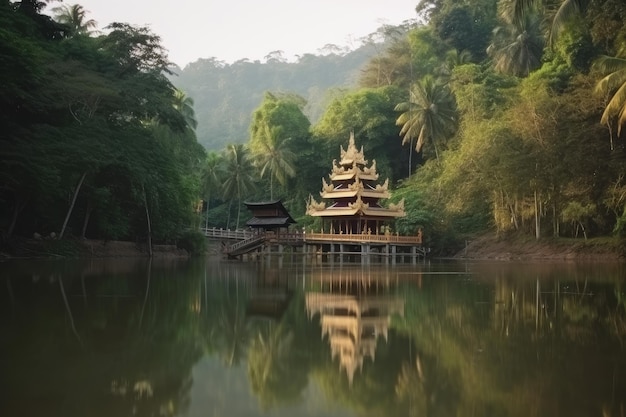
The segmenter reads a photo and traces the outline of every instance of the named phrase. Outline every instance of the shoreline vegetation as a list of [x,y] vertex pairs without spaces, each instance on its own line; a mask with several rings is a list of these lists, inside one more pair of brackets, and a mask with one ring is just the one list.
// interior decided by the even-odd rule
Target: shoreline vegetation
[[[13,239],[0,249],[0,260],[19,259],[53,259],[76,258],[128,258],[149,257],[149,252],[146,244],[129,241],[123,241],[84,239],[53,240],[47,239]],[[153,257],[189,257],[190,255],[188,251],[173,244],[160,244],[152,246]]]
[[[624,261],[626,257],[626,241],[616,238],[570,239],[566,238],[544,239],[539,241],[522,236],[500,236],[490,233],[465,240],[465,247],[447,259],[468,260],[518,261],[520,260],[539,261]],[[53,240],[47,239],[13,239],[0,250],[0,260],[21,259],[87,258],[119,258],[148,257],[149,253],[145,244],[128,241],[111,241],[88,239]],[[188,251],[174,244],[153,245],[153,257],[187,257],[192,256]],[[215,249],[210,243],[204,256],[214,255]],[[441,256],[431,256],[435,259]]]

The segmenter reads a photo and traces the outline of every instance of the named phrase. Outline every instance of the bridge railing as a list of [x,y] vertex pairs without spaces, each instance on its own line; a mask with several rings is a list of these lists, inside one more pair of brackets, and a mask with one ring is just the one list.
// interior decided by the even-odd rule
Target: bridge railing
[[[413,236],[403,236],[391,234],[358,234],[350,233],[344,234],[309,232],[281,232],[277,233],[273,232],[258,233],[250,230],[232,230],[217,228],[203,228],[205,235],[210,238],[235,240],[242,241],[248,241],[261,236],[268,242],[275,242],[289,244],[308,242],[357,242],[390,243],[407,244],[418,245],[422,244],[422,237],[420,234]],[[233,248],[234,244],[229,247]]]
[[306,232],[308,233],[303,233],[304,241],[335,241],[339,242],[343,241],[348,242],[369,242],[392,243],[415,244],[417,245],[422,243],[422,239],[421,235],[411,236],[402,236],[390,234],[344,234],[326,233]]
[[203,231],[206,237],[213,238],[223,239],[242,240],[248,239],[257,235],[257,234],[251,231],[247,230],[233,230],[218,228],[201,228],[201,231]]

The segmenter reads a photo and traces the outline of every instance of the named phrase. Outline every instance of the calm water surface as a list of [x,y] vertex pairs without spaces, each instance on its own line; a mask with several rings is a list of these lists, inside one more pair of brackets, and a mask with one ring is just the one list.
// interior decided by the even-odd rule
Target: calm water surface
[[626,412],[626,277],[624,264],[475,263],[357,264],[273,257],[262,261],[246,263],[211,260],[152,260],[38,261],[0,263],[0,416],[478,416],[623,417]]

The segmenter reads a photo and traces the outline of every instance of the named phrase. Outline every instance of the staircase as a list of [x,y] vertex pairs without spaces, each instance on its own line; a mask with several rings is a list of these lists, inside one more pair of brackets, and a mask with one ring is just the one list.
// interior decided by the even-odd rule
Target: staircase
[[225,246],[224,253],[229,257],[236,257],[255,250],[264,245],[266,238],[265,234],[258,234],[239,241],[231,245]]

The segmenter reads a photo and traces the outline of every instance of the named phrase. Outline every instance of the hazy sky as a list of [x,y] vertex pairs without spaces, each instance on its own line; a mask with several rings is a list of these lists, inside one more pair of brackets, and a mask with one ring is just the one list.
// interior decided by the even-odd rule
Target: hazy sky
[[[168,49],[170,60],[182,67],[196,59],[213,57],[230,63],[243,58],[263,60],[270,51],[282,50],[287,59],[306,53],[315,53],[326,44],[357,47],[358,39],[373,32],[383,24],[395,25],[407,20],[416,18],[415,9],[418,0],[192,0],[64,0],[65,5],[80,4],[89,12],[88,17],[97,21],[100,29],[114,21],[149,26],[153,32],[160,36],[164,47]],[[61,4],[53,2],[52,7]]]

